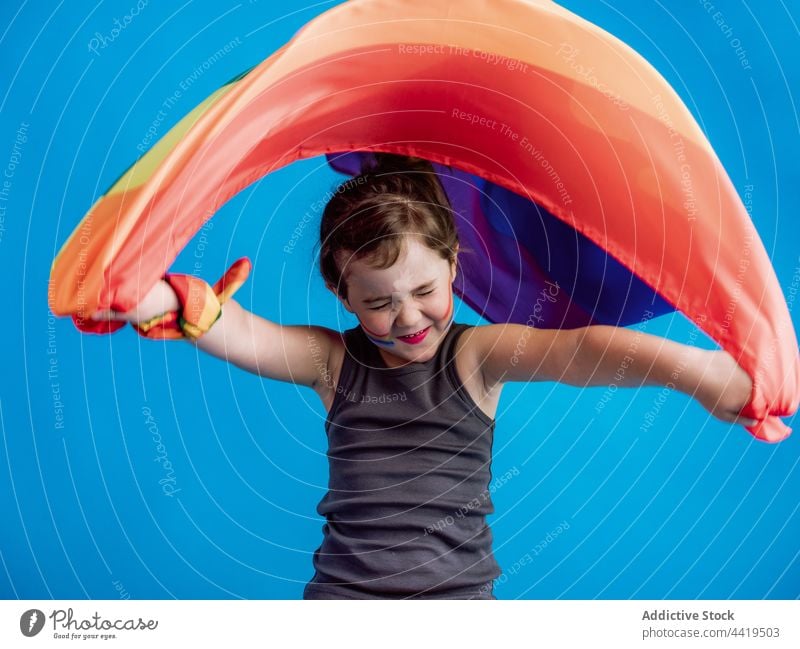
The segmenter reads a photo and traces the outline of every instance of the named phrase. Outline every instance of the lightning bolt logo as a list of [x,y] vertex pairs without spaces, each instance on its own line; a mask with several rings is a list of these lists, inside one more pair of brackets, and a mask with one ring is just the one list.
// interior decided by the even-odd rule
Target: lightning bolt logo
[[45,619],[44,613],[40,610],[36,609],[30,609],[22,614],[20,618],[20,630],[23,635],[27,637],[31,637],[37,635],[42,629],[44,627]]

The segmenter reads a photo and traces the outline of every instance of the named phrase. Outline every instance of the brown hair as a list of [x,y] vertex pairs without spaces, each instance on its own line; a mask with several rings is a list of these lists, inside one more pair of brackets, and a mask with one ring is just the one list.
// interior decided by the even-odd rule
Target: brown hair
[[393,265],[403,250],[406,236],[417,236],[422,243],[448,261],[454,262],[459,247],[458,238],[450,204],[430,162],[424,159],[384,153],[376,153],[377,163],[361,170],[361,174],[341,183],[334,191],[323,212],[320,230],[320,269],[326,284],[335,288],[343,299],[347,299],[346,273],[342,273],[337,258],[339,253],[349,253],[353,259],[365,259],[373,268],[384,269]]

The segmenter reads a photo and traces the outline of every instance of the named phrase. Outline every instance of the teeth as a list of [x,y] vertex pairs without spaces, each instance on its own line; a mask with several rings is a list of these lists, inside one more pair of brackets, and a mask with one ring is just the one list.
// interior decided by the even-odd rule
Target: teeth
[[399,337],[404,337],[408,338],[413,337],[420,334],[426,330],[424,329],[422,330],[421,330],[412,334],[401,336]]

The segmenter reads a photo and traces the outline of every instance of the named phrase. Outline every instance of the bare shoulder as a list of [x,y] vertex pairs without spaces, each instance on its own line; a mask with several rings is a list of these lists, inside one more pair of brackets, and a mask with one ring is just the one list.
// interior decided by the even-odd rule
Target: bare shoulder
[[463,357],[465,365],[474,366],[475,371],[480,371],[487,385],[497,382],[491,376],[486,373],[487,360],[494,354],[498,353],[498,348],[506,348],[509,332],[513,332],[518,325],[508,324],[475,325],[463,332],[458,339],[455,352],[458,356]]
[[565,368],[573,357],[578,330],[544,329],[513,323],[476,326],[464,333],[464,353],[470,363],[478,366],[487,389],[513,381],[523,381],[562,380]]
[[503,385],[502,382],[492,381],[484,372],[484,360],[487,348],[491,343],[492,337],[496,337],[498,332],[494,328],[503,325],[477,325],[466,330],[458,337],[454,351],[456,371],[460,381],[472,399],[481,409],[485,414],[494,420]]
[[339,380],[346,350],[344,339],[344,333],[321,327],[316,327],[324,343],[325,349],[325,366],[320,368],[318,381],[312,386],[324,404],[326,412],[330,410]]
[[328,367],[329,371],[332,376],[334,384],[338,383],[338,379],[343,362],[346,348],[345,344],[344,333],[331,330],[327,330],[329,348],[328,361]]

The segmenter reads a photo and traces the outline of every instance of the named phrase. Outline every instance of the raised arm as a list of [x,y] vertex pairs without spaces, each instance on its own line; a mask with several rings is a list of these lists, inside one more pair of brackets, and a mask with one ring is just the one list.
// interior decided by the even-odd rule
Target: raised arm
[[[323,327],[302,325],[284,326],[269,321],[249,312],[232,299],[228,299],[222,306],[222,314],[207,333],[196,341],[187,341],[207,353],[232,363],[240,368],[261,376],[316,388],[330,386],[329,360],[332,347],[341,339],[339,333]],[[180,305],[172,287],[161,279],[135,308],[125,313],[111,312],[101,312],[92,317],[96,319],[108,318],[138,323],[165,312],[176,310]]]
[[328,368],[331,348],[340,338],[340,334],[327,328],[310,325],[280,325],[265,319],[243,308],[232,298],[222,305],[222,315],[207,333],[193,344],[205,352],[232,363],[240,368],[261,376],[316,388],[321,382],[330,380]]
[[476,327],[469,345],[482,369],[487,389],[509,381],[555,381],[581,387],[615,385],[631,387],[646,385],[666,386],[694,397],[710,412],[722,420],[751,425],[756,422],[739,417],[739,413],[749,400],[752,389],[751,379],[726,352],[703,350],[639,331],[611,326],[592,326],[568,330],[538,329],[521,325],[509,324]]

